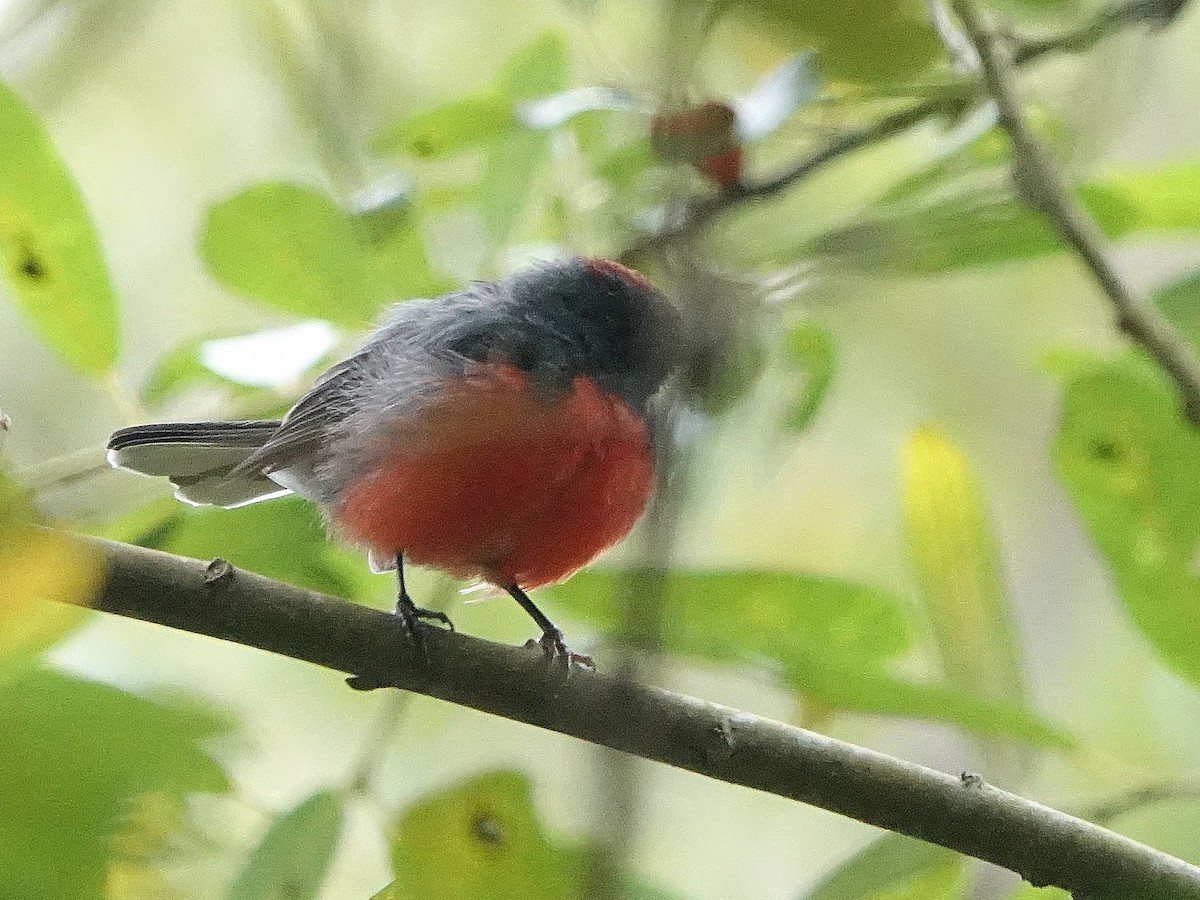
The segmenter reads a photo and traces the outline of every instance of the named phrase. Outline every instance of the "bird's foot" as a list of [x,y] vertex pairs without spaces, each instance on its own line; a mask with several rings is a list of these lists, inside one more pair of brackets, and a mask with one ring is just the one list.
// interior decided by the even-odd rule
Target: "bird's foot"
[[595,671],[596,667],[592,657],[572,651],[566,645],[561,630],[554,628],[543,633],[540,639],[530,639],[525,646],[532,648],[540,647],[548,663],[566,670],[568,674],[575,668]]
[[[427,645],[423,632],[423,622],[431,620],[443,623],[452,633],[456,629],[446,612],[416,606],[407,594],[402,594],[398,599],[394,614],[401,622],[406,639],[414,653],[414,657],[420,660],[428,671],[432,668]],[[383,682],[361,675],[355,675],[346,679],[348,685],[353,689],[361,691],[369,691],[384,686]]]

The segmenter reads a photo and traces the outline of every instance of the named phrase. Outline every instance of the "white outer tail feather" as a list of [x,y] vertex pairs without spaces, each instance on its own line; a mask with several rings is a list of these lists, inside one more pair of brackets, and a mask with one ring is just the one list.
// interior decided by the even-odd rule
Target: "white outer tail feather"
[[235,508],[285,495],[293,490],[260,471],[230,474],[257,449],[256,437],[261,433],[263,442],[271,431],[265,427],[260,432],[248,433],[244,423],[197,423],[196,425],[156,426],[124,430],[115,434],[106,458],[113,466],[146,475],[168,477],[176,488],[176,497],[189,504]]

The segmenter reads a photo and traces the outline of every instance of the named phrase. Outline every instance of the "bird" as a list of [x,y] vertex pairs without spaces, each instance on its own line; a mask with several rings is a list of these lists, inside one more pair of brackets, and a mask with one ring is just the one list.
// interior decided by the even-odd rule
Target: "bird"
[[655,489],[667,383],[682,361],[684,324],[680,311],[640,273],[610,259],[578,257],[537,264],[495,281],[479,281],[439,297],[396,302],[352,355],[328,369],[281,420],[161,423],[121,428],[108,441],[108,460],[114,467],[171,479],[178,497],[188,503],[232,508],[294,493],[318,505],[331,534],[365,550],[374,571],[397,571],[396,613],[409,637],[421,645],[420,625],[428,620],[454,627],[445,613],[417,606],[405,586],[405,563],[435,568],[460,579],[482,581],[508,593],[542,629],[537,641],[548,659],[567,666],[595,667],[590,658],[568,649],[562,632],[529,597],[529,590],[565,580],[623,538],[642,516]]

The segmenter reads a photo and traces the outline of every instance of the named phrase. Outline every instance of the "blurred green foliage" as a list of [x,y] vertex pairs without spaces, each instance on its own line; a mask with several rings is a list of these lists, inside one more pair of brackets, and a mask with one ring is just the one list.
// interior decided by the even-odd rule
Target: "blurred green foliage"
[[803,896],[803,900],[946,900],[963,896],[965,859],[952,851],[898,834],[890,834],[875,841],[864,850],[833,871],[812,890]]
[[[1007,187],[972,184],[957,187],[951,182],[950,190],[927,191],[886,204],[874,215],[816,238],[813,249],[865,269],[924,274],[1031,259],[1064,250],[1060,240],[1047,220],[1013,196]],[[1115,239],[1143,233],[1200,230],[1200,209],[1193,200],[1200,191],[1200,164],[1191,161],[1153,169],[1124,171],[1079,187],[1079,197],[1105,234]]]
[[0,683],[0,895],[36,900],[102,896],[115,838],[133,799],[148,792],[165,792],[178,796],[197,791],[222,792],[229,788],[227,776],[199,744],[217,733],[220,722],[194,709],[140,698],[115,688],[33,665]]
[[[407,809],[394,826],[391,844],[393,865],[397,878],[374,900],[474,900],[481,897],[582,897],[587,859],[583,847],[556,842],[547,833],[534,808],[530,780],[522,773],[511,770],[485,773],[449,787]],[[632,900],[670,900],[670,895],[645,885],[630,883],[622,894]]]
[[275,821],[230,888],[227,900],[315,900],[334,854],[343,825],[344,812],[342,799],[336,792],[324,791],[313,795]]
[[[773,572],[721,572],[699,573],[671,571],[663,581],[664,651],[721,664],[765,662],[775,665],[794,690],[828,708],[944,721],[984,735],[1008,735],[1046,746],[1071,747],[1072,739],[1016,703],[994,700],[946,685],[916,682],[891,674],[883,663],[910,648],[910,627],[905,606],[887,592],[834,579]],[[624,574],[588,571],[553,589],[555,601],[573,615],[615,634],[620,618],[620,598],[637,589],[637,581]]]

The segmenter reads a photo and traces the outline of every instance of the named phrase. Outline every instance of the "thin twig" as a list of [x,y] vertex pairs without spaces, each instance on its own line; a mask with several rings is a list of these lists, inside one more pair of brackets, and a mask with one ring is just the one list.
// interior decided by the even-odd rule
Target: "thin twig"
[[1130,25],[1144,24],[1160,27],[1171,24],[1190,0],[1131,0],[1101,10],[1094,19],[1080,28],[1045,38],[1022,41],[1012,52],[1012,64],[1019,66],[1046,54],[1061,52],[1075,52],[1087,49],[1106,37]]
[[[774,177],[760,181],[735,184],[723,191],[691,201],[680,216],[661,228],[640,238],[624,255],[632,258],[697,232],[714,219],[747,201],[767,199],[798,183],[829,163],[857,151],[883,142],[915,126],[968,106],[980,99],[979,92],[969,84],[963,84],[963,94],[924,99],[888,115],[874,123],[848,132]],[[1017,44],[1012,54],[1012,64],[1023,67],[1055,53],[1084,51],[1104,38],[1133,24],[1164,25],[1174,20],[1189,0],[1125,0],[1104,8],[1092,19],[1079,28],[1044,39],[1035,39]]]
[[1000,126],[1009,136],[1013,149],[1013,177],[1018,193],[1028,205],[1042,213],[1065,243],[1079,256],[1114,308],[1118,327],[1152,356],[1175,383],[1181,395],[1184,413],[1195,425],[1200,426],[1200,367],[1192,350],[1169,322],[1125,282],[1106,255],[1106,238],[1064,178],[1045,146],[1029,127],[1013,81],[1012,59],[986,16],[969,0],[951,0],[952,7],[978,54],[984,86],[996,104]]
[[1058,885],[1079,897],[1152,900],[1200,900],[1200,869],[1102,828],[989,786],[976,776],[955,777],[856,746],[696,698],[588,672],[564,676],[536,650],[510,647],[430,627],[425,632],[426,657],[416,653],[395,616],[226,567],[216,577],[205,563],[133,546],[83,538],[102,555],[106,566],[104,584],[91,604],[103,611],[263,649],[547,729],[704,775],[807,803],[884,828],[935,843],[1017,872],[1036,885]]
[[1200,782],[1193,777],[1179,777],[1137,787],[1089,808],[1086,814],[1088,820],[1106,826],[1114,820],[1132,812],[1148,806],[1181,801],[1195,801],[1200,799]]

